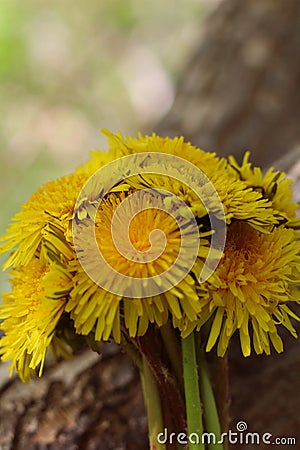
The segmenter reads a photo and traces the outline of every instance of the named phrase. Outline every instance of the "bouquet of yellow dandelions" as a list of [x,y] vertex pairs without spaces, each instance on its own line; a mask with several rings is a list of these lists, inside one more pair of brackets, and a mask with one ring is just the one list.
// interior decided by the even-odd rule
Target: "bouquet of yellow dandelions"
[[283,173],[270,169],[265,173],[249,164],[247,152],[241,166],[231,157],[225,159],[197,148],[180,138],[162,138],[155,135],[133,138],[107,132],[110,146],[108,152],[92,151],[90,160],[70,175],[48,183],[37,190],[15,216],[2,240],[1,252],[10,253],[3,270],[10,269],[11,292],[4,293],[0,310],[1,328],[4,334],[0,342],[0,353],[3,361],[11,361],[10,372],[16,371],[24,382],[36,373],[41,377],[49,350],[57,356],[67,357],[71,352],[68,330],[85,337],[90,344],[111,339],[120,344],[132,355],[141,372],[149,425],[150,449],[166,449],[166,443],[161,434],[168,423],[168,433],[184,433],[190,449],[204,449],[203,432],[213,432],[216,439],[215,448],[223,448],[218,414],[205,363],[205,353],[216,347],[218,357],[225,359],[231,337],[238,331],[243,355],[248,356],[252,352],[270,354],[272,346],[278,352],[283,352],[283,343],[277,330],[281,326],[287,328],[293,336],[297,335],[291,319],[299,320],[295,311],[299,298],[297,289],[300,279],[300,244],[297,229],[300,223],[296,216],[297,204],[293,203],[290,182]]

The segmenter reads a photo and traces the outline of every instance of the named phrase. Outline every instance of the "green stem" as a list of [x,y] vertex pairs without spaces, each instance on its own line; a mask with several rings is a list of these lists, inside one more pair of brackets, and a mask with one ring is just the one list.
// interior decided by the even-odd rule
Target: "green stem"
[[177,380],[179,386],[183,395],[184,390],[183,381],[183,374],[181,360],[179,356],[181,352],[180,344],[178,341],[178,337],[173,326],[168,322],[160,328],[160,330],[164,345],[173,370]]
[[[176,380],[165,361],[161,352],[161,335],[156,336],[153,332],[154,330],[150,328],[145,335],[135,340],[135,342],[139,351],[147,361],[150,368],[157,383],[162,403],[165,423],[169,425],[171,432],[178,430],[186,430],[186,421],[185,406],[183,396],[181,393]],[[168,421],[171,417],[172,424]]]
[[205,356],[203,348],[197,353],[199,364],[199,376],[201,396],[203,404],[205,425],[206,425],[206,431],[209,433],[213,433],[216,439],[216,443],[208,443],[208,450],[223,450],[223,445],[219,443],[221,439],[221,430],[217,408],[213,391],[211,384],[207,365]]
[[161,407],[161,403],[158,388],[154,377],[151,370],[145,357],[143,357],[143,367],[141,373],[141,378],[144,397],[145,404],[147,412],[148,422],[149,436],[150,450],[166,450],[166,446],[157,441],[158,434],[162,432],[164,427],[163,422]]
[[184,383],[187,421],[187,427],[188,435],[190,438],[192,433],[199,437],[200,442],[196,443],[196,439],[189,439],[189,450],[205,450],[205,446],[202,443],[203,428],[202,421],[202,411],[200,397],[197,362],[196,357],[194,334],[193,332],[187,337],[182,340],[182,349],[183,365]]

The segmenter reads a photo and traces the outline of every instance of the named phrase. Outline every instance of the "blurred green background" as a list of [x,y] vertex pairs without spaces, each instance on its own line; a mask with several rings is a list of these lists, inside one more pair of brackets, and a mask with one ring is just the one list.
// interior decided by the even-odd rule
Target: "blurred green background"
[[[37,0],[0,0],[0,156],[1,178],[0,198],[1,202],[0,233],[4,232],[10,219],[38,186],[51,179],[70,172],[81,162],[87,159],[89,148],[106,148],[106,139],[98,132],[103,126],[113,131],[121,130],[125,134],[135,134],[139,131],[148,130],[163,117],[172,105],[176,81],[198,40],[200,23],[215,0],[154,0],[145,2],[138,0],[92,0],[74,3],[66,0],[55,0],[48,2]],[[5,274],[1,273],[0,282],[1,291],[6,288]]]

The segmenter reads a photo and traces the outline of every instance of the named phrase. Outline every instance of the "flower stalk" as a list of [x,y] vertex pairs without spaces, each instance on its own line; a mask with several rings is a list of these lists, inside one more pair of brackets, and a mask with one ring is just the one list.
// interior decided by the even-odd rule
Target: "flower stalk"
[[184,390],[183,379],[183,371],[181,358],[178,357],[181,353],[181,345],[175,330],[168,320],[168,322],[160,328],[161,336],[162,336],[163,344],[167,353],[171,366],[173,372],[175,376],[180,390],[183,394]]
[[154,335],[153,331],[150,327],[145,335],[135,340],[137,347],[147,362],[152,371],[153,375],[156,380],[160,394],[161,400],[163,407],[163,415],[170,428],[171,433],[186,429],[186,425],[185,404],[181,393],[180,388],[172,371],[169,367],[159,348],[161,343]]
[[[199,382],[202,402],[203,404],[203,412],[206,430],[209,433],[213,433],[216,442],[208,443],[208,450],[225,450],[221,442],[221,436],[222,432],[219,420],[219,416],[213,390],[211,385],[209,373],[204,351],[198,347],[197,353],[199,365]],[[220,406],[222,410],[228,406],[221,404]],[[222,399],[226,402],[228,399]]]
[[150,450],[166,450],[165,444],[160,443],[157,438],[159,433],[163,430],[164,426],[161,406],[161,402],[158,388],[157,383],[145,357],[143,357],[142,369],[140,372],[143,392],[146,409],[147,412],[149,440]]
[[[187,431],[189,437],[193,433],[201,438],[203,434],[202,411],[200,396],[198,369],[195,344],[194,333],[192,333],[187,337],[182,340],[182,351],[183,365],[184,383],[185,397],[187,420]],[[189,450],[205,450],[204,444],[200,443],[189,443]]]

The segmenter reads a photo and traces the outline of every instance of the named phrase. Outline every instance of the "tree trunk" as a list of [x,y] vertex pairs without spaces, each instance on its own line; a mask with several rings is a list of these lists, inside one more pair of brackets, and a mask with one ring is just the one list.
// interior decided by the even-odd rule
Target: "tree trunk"
[[182,76],[178,86],[178,93],[171,111],[158,127],[159,132],[169,135],[182,134],[204,150],[216,151],[225,155],[234,154],[239,157],[246,150],[251,149],[252,159],[257,165],[267,165],[300,146],[300,128],[299,124],[300,110],[300,2],[296,0],[228,0],[222,2],[212,15],[206,21],[203,31],[200,36],[199,46]]
[[0,378],[3,382],[0,386],[0,450],[113,450],[135,450],[148,448],[147,423],[139,381],[139,374],[130,359],[115,344],[102,344],[102,357],[88,349],[81,352],[71,360],[62,362],[57,365],[49,365],[42,378],[33,380],[28,384],[24,384],[16,377],[8,381],[4,363],[0,368]]
[[[234,153],[238,158],[245,149],[252,149],[252,159],[258,164],[265,165],[282,158],[278,163],[279,168],[292,168],[293,176],[300,180],[299,158],[300,128],[299,124],[300,110],[300,33],[300,0],[224,0],[213,14],[207,19],[198,49],[183,74],[173,108],[156,130],[162,134],[175,135],[182,134],[204,149],[225,154]],[[8,381],[4,364],[0,368],[0,450],[76,450],[109,449],[140,450],[147,449],[147,427],[138,375],[129,358],[112,344],[104,344],[102,358],[88,351],[84,351],[71,360],[55,367],[50,365],[43,377],[24,386],[16,377]],[[300,425],[300,359],[299,342],[287,336],[285,354],[268,357],[254,356],[246,359],[241,356],[238,343],[234,341],[230,351],[231,430],[236,431],[235,424],[243,419],[248,425],[248,431],[270,433],[275,437],[299,435]],[[252,448],[240,444],[232,448]],[[300,190],[297,184],[296,193],[300,201]],[[262,443],[258,448],[268,448]]]

